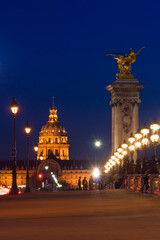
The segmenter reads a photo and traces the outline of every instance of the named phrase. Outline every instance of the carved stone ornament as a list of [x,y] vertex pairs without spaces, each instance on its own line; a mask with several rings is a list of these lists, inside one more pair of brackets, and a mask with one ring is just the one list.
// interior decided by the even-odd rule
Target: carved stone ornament
[[126,106],[125,104],[122,110],[122,116],[123,114],[122,119],[122,126],[125,133],[127,134],[129,133],[131,129],[131,125],[132,117],[131,118],[132,112],[129,106],[129,105],[126,104]]

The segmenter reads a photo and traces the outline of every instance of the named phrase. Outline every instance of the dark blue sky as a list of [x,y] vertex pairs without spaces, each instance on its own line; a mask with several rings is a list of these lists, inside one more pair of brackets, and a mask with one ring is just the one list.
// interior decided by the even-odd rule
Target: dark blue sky
[[[158,1],[149,2],[145,1],[74,1],[33,1],[1,1],[0,10],[0,109],[1,113],[0,118],[0,159],[11,159],[10,150],[13,144],[13,117],[9,110],[9,106],[14,96],[21,107],[17,117],[17,159],[24,159],[26,155],[26,137],[24,131],[25,121],[29,121],[32,127],[30,142],[31,151],[30,156],[33,160],[35,156],[32,148],[42,126],[48,119],[49,108],[52,103],[52,96],[55,95],[55,104],[58,109],[59,120],[65,127],[68,132],[70,147],[70,157],[78,159],[105,158],[111,153],[111,120],[110,93],[105,90],[106,86],[114,81],[118,70],[114,59],[105,56],[106,52],[117,52],[128,53],[131,47],[137,51],[143,46],[147,46],[138,56],[136,61],[132,66],[132,73],[146,87],[141,91],[140,118],[140,127],[145,122],[149,124],[155,116],[160,120],[160,96],[159,92],[160,84],[160,28],[159,5]],[[103,147],[97,151],[93,145],[94,139],[102,139]]]

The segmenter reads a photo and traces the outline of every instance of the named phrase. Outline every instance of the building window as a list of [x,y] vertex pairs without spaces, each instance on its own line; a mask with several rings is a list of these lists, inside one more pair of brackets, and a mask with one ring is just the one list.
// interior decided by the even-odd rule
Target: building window
[[49,138],[48,141],[49,144],[51,142],[51,138]]
[[65,157],[64,153],[64,149],[62,152],[63,157],[64,155]]
[[59,150],[55,149],[55,156],[56,156],[60,155],[58,153],[58,151]]
[[58,143],[58,138],[55,138],[55,143]]

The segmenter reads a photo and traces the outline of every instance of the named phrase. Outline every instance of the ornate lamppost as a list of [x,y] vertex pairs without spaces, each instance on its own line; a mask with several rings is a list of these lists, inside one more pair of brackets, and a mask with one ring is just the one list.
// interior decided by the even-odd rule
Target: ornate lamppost
[[135,173],[139,174],[140,172],[141,174],[141,163],[139,153],[140,155],[140,150],[142,145],[141,141],[142,137],[142,135],[139,130],[139,128],[135,134],[135,148],[137,152],[137,157],[136,162]]
[[25,192],[31,192],[29,184],[29,135],[31,131],[31,128],[28,121],[27,120],[25,127],[25,131],[27,135],[27,165],[26,180],[26,187]]
[[44,155],[41,151],[40,158],[41,162],[44,158]]
[[147,157],[147,148],[149,144],[148,133],[149,135],[149,130],[147,126],[146,125],[145,123],[143,126],[143,127],[140,132],[141,132],[142,136],[142,143],[144,154],[144,159],[143,157],[141,166],[142,172],[143,175],[149,167],[149,165]]
[[16,115],[18,111],[19,108],[16,102],[15,98],[13,98],[11,103],[10,108],[14,116],[14,146],[11,153],[12,153],[13,159],[12,175],[12,187],[10,193],[11,194],[18,194],[17,181],[17,169],[16,154]]
[[123,149],[122,153],[124,156],[123,167],[123,171],[125,174],[127,167],[127,162],[128,158],[127,155],[128,145],[125,140],[124,141],[121,145],[122,149]]
[[36,180],[35,184],[37,187],[37,160],[38,162],[37,158],[38,146],[38,145],[36,141],[35,142],[34,146],[34,150],[36,153]]
[[153,157],[151,161],[151,172],[156,174],[157,173],[158,173],[159,164],[156,150],[157,148],[158,143],[159,145],[159,136],[158,132],[160,128],[160,126],[157,122],[156,119],[154,119],[150,126],[151,132],[152,130],[152,135],[150,137],[151,144],[153,145],[154,152]]
[[129,136],[128,141],[130,144],[128,148],[131,154],[131,158],[130,162],[129,166],[130,164],[129,173],[134,173],[134,163],[133,154],[135,150],[135,146],[134,145],[135,139],[132,133],[131,132],[130,138]]
[[119,174],[122,174],[122,161],[124,157],[123,153],[123,149],[120,145],[117,149],[118,154],[119,152],[118,158],[120,162],[119,167]]

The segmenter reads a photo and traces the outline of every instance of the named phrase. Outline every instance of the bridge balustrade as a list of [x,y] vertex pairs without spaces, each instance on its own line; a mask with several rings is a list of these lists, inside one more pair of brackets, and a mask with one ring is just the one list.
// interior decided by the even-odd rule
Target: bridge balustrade
[[156,175],[149,175],[148,182],[149,187],[147,191],[144,182],[144,175],[140,175],[136,174],[134,175],[127,175],[125,179],[125,188],[137,191],[145,192],[147,193],[156,194],[160,195],[160,176]]

